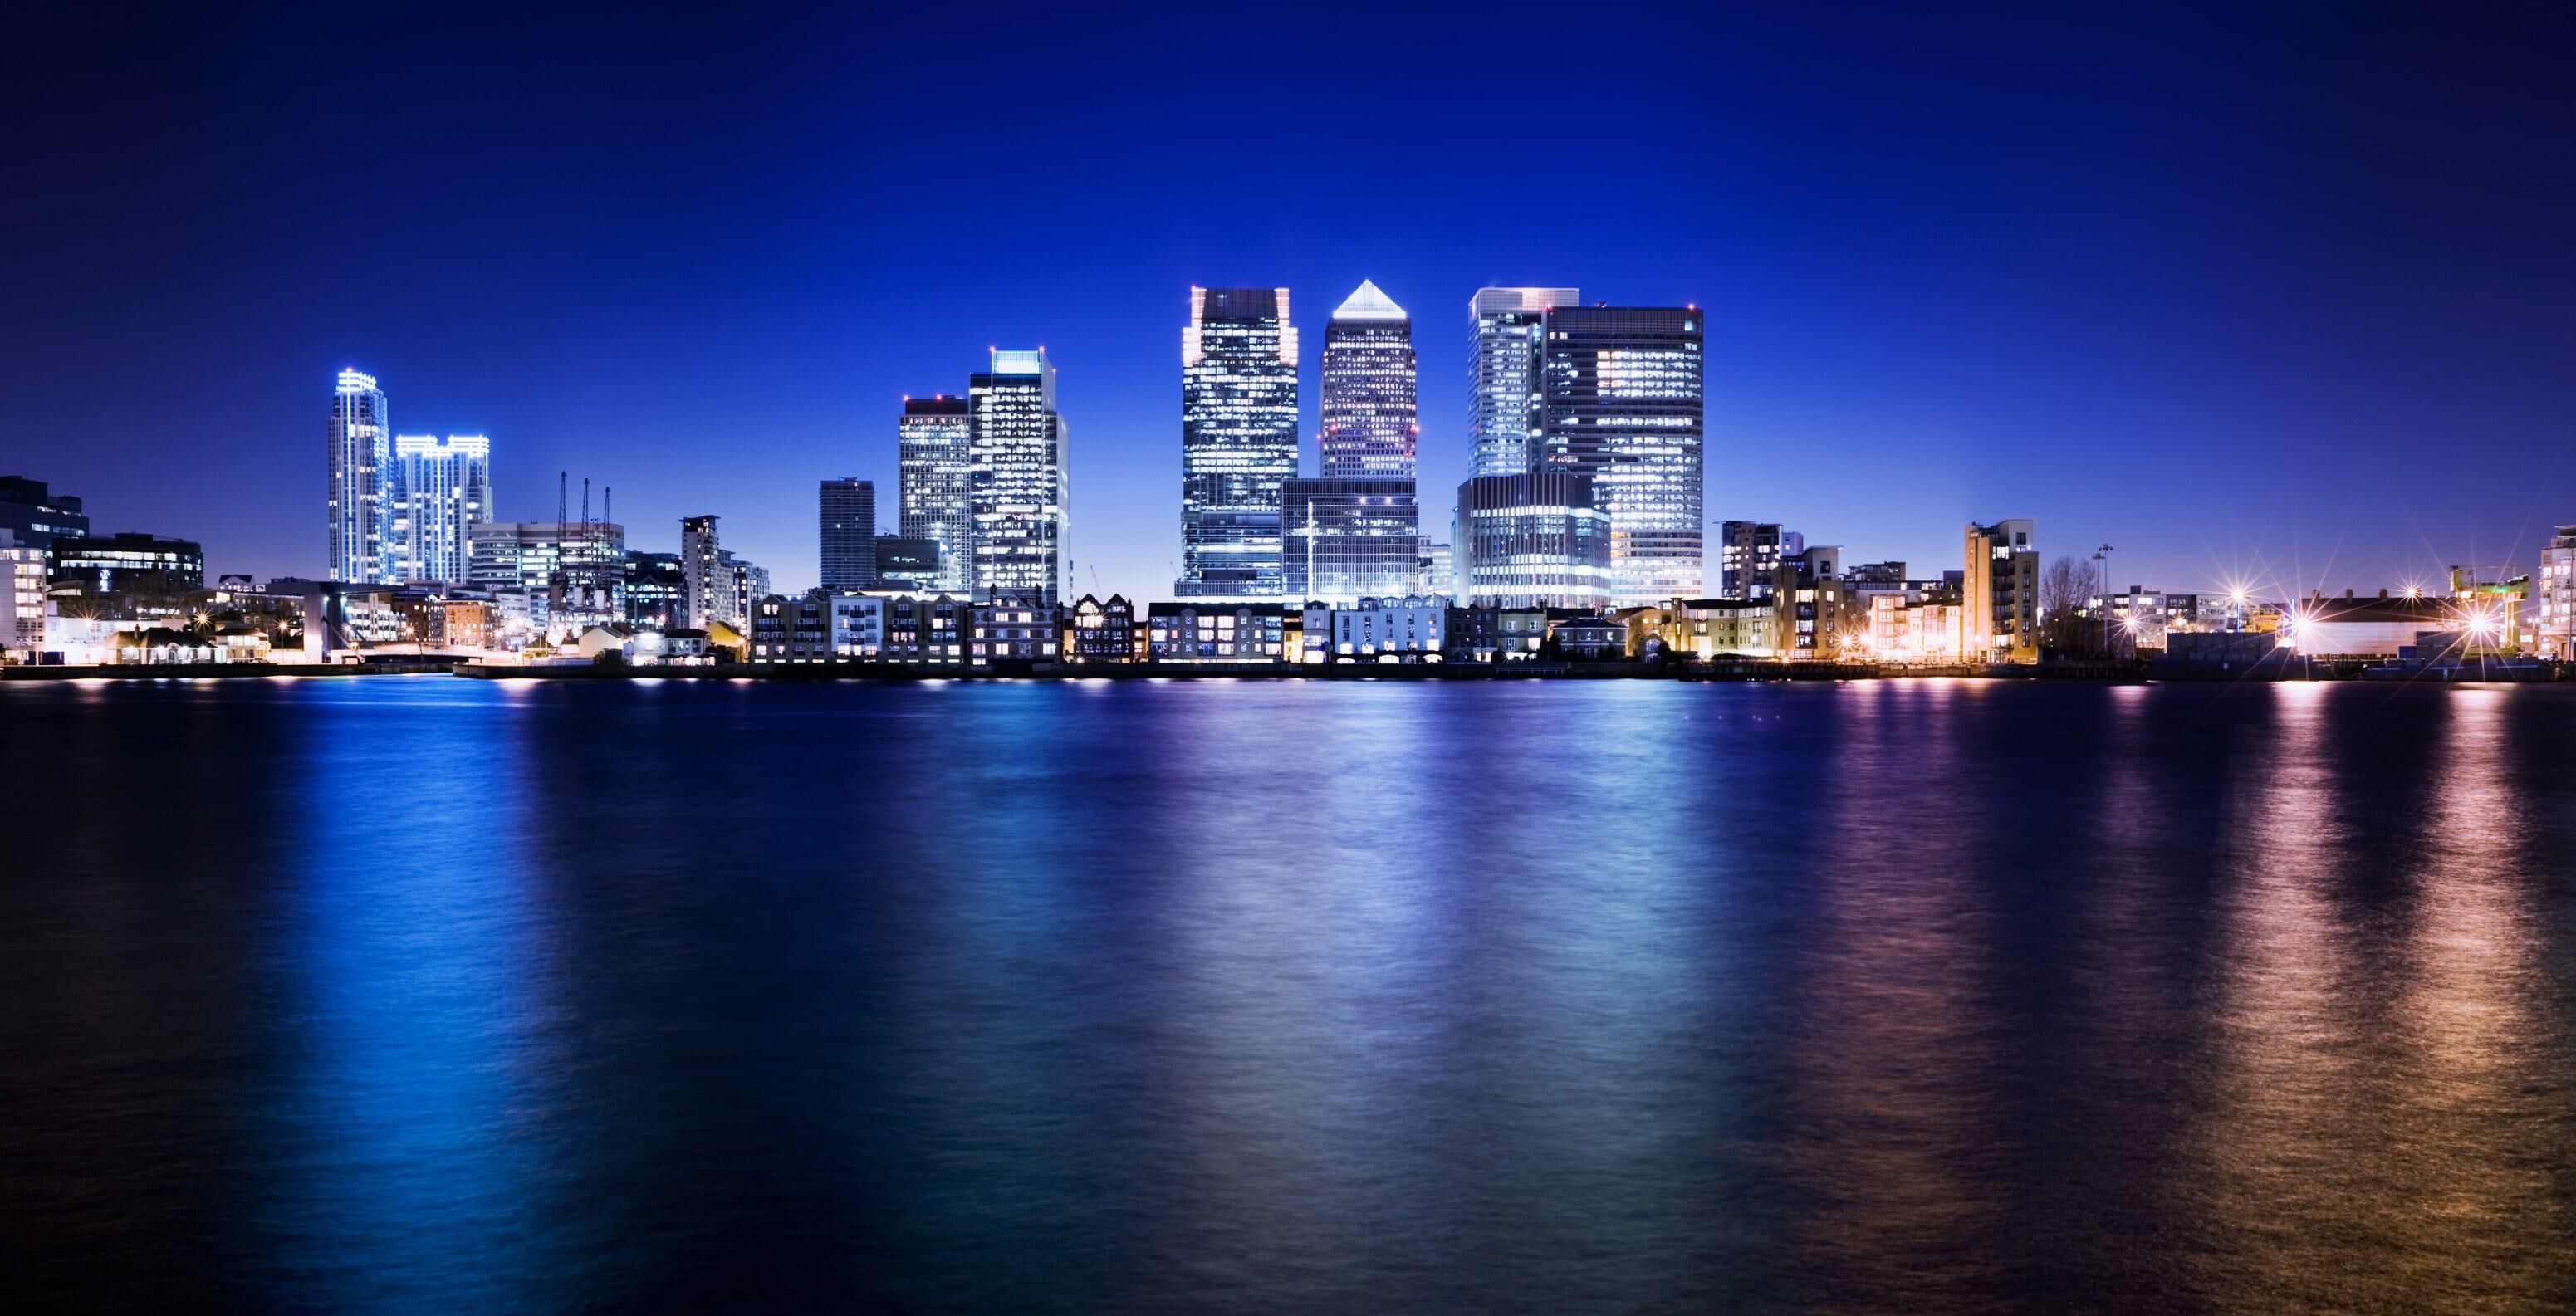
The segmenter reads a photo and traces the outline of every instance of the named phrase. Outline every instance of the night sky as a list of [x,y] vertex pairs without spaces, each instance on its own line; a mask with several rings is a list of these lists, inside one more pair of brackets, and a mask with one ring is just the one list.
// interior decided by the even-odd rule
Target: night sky
[[1308,467],[1324,317],[1365,276],[1413,312],[1422,367],[1424,508],[1438,535],[1465,465],[1467,298],[1481,284],[1576,284],[1593,300],[1709,307],[1708,515],[1783,521],[1856,560],[1955,568],[1963,520],[2034,516],[2047,556],[2113,543],[2118,582],[2194,590],[2243,574],[2272,589],[2401,586],[2461,561],[2530,563],[2552,520],[2576,521],[2576,78],[2576,9],[2565,5],[2136,9],[1788,6],[1720,15],[1703,7],[1206,5],[1125,19],[1084,7],[912,6],[875,15],[730,6],[553,16],[416,5],[209,13],[29,3],[0,18],[0,465],[85,497],[97,525],[202,539],[210,572],[318,574],[323,565],[323,436],[333,372],[354,365],[381,378],[398,432],[489,432],[503,519],[551,519],[558,469],[611,486],[632,547],[674,549],[681,514],[720,513],[726,542],[797,588],[814,581],[816,480],[872,476],[889,531],[900,395],[960,390],[990,345],[1048,347],[1070,426],[1075,586],[1167,596],[1178,546],[1178,342],[1190,283],[1288,285],[1305,332]]

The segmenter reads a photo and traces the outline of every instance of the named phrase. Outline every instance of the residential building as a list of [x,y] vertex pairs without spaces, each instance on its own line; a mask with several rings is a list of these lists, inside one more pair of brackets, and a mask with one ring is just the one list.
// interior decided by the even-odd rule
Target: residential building
[[970,376],[972,589],[975,599],[1019,598],[1053,608],[1067,579],[1068,487],[1066,461],[1067,428],[1056,403],[1056,371],[1042,350],[991,352],[991,371]]
[[1444,655],[1447,661],[1484,663],[1524,661],[1537,656],[1548,630],[1547,610],[1539,607],[1510,608],[1478,603],[1451,603],[1447,613]]
[[1252,598],[1281,596],[1285,586],[1280,519],[1282,485],[1298,472],[1298,334],[1291,321],[1287,288],[1191,288],[1191,321],[1183,331],[1182,563],[1173,591],[1180,598]]
[[820,487],[820,570],[822,587],[827,590],[871,589],[877,585],[875,492],[872,481],[850,478],[822,480]]
[[2169,632],[2201,630],[2200,598],[2197,594],[2147,590],[2134,584],[2127,592],[2095,595],[2086,600],[2087,612],[2119,630],[2132,645],[2150,648],[2164,648]]
[[1145,629],[1139,625],[1133,605],[1121,595],[1113,595],[1105,602],[1087,593],[1065,611],[1060,658],[1064,663],[1077,665],[1126,664],[1142,661],[1146,655]]
[[1351,607],[1333,607],[1318,603],[1307,603],[1303,611],[1304,662],[1439,662],[1446,654],[1450,600],[1444,596],[1408,596],[1397,598],[1363,598]]
[[1591,476],[1596,507],[1610,518],[1613,601],[1620,606],[1642,606],[1677,597],[1699,597],[1703,586],[1703,316],[1696,308],[1561,306],[1546,312],[1540,430],[1532,439],[1530,469]]
[[1194,663],[1250,663],[1283,661],[1291,656],[1286,644],[1290,617],[1299,611],[1282,602],[1204,601],[1150,602],[1147,611],[1148,657],[1157,662]]
[[1601,607],[1614,598],[1611,560],[1612,522],[1594,503],[1594,484],[1588,476],[1560,471],[1542,471],[1519,475],[1471,477],[1460,486],[1452,543],[1462,560],[1459,574],[1465,596],[1475,602],[1527,607]]
[[1721,597],[1736,599],[1768,599],[1774,573],[1782,560],[1784,534],[1780,524],[1730,520],[1720,523]]
[[1545,312],[1555,307],[1580,305],[1581,293],[1575,288],[1490,287],[1479,290],[1471,299],[1472,332],[1469,431],[1472,477],[1506,476],[1526,473],[1531,440],[1540,427]]
[[1057,605],[1034,598],[1003,597],[971,606],[970,654],[976,665],[1000,662],[1034,662],[1054,659],[1061,646],[1061,610]]
[[49,584],[45,550],[41,546],[19,542],[15,529],[0,525],[0,587],[6,590],[7,617],[0,629],[0,647],[10,659],[30,662],[44,647],[46,607]]
[[387,400],[373,376],[348,368],[337,375],[327,438],[328,480],[328,576],[345,583],[374,583],[390,580],[392,563],[387,536],[389,525],[388,490],[391,436]]
[[2558,661],[2576,660],[2576,525],[2559,525],[2541,553],[2539,574],[2534,583],[2537,605],[2534,622],[2537,653],[2542,658]]
[[1548,638],[1554,641],[1560,657],[1576,660],[1608,660],[1625,659],[1628,655],[1628,625],[1623,619],[1586,613],[1571,615],[1552,615]]
[[1630,652],[1643,654],[1645,638],[1659,640],[1665,652],[1703,658],[1767,658],[1775,655],[1776,606],[1768,596],[1775,581],[1765,581],[1763,598],[1712,598],[1671,601],[1659,608],[1639,609],[1630,616]]
[[41,550],[56,536],[85,537],[90,533],[90,523],[79,498],[51,492],[46,482],[19,476],[0,477],[0,531],[10,532],[17,547]]
[[673,627],[687,583],[679,554],[631,551],[625,554],[624,576],[625,621],[639,630],[666,631]]
[[971,661],[968,637],[972,606],[963,598],[945,593],[934,595],[902,595],[887,600],[885,607],[885,637],[883,655],[886,661],[962,667]]
[[892,599],[884,595],[843,592],[829,596],[829,644],[832,657],[842,661],[878,660],[885,655],[887,611]]
[[470,527],[493,519],[488,436],[481,435],[404,435],[394,437],[387,503],[391,513],[388,542],[391,560],[388,578],[396,582],[428,581],[454,584],[466,581],[470,555]]
[[743,616],[737,609],[735,583],[724,564],[715,514],[682,518],[680,559],[683,578],[682,594],[672,619],[675,626],[702,630],[712,621],[739,622]]
[[1282,482],[1280,518],[1285,546],[1284,583],[1289,597],[1349,604],[1362,597],[1399,597],[1412,591],[1421,569],[1419,521],[1415,482],[1410,478],[1344,478],[1292,479]]
[[791,598],[769,593],[754,603],[751,621],[748,661],[755,664],[818,663],[834,661],[831,593],[819,588]]
[[963,594],[970,589],[973,558],[973,492],[974,470],[971,405],[967,398],[942,394],[926,398],[907,397],[898,424],[899,494],[899,531],[905,539],[937,542],[942,572],[937,580],[916,582],[917,588]]
[[941,541],[932,537],[898,536],[878,536],[875,542],[877,588],[906,592],[941,592],[953,573]]
[[1774,653],[1783,660],[1830,660],[1857,649],[1860,621],[1847,615],[1838,546],[1817,546],[1785,560],[1774,570],[1769,601],[1773,611],[1771,636]]
[[76,585],[85,593],[108,596],[141,593],[168,595],[192,592],[204,588],[203,549],[195,542],[149,534],[128,532],[107,536],[55,536],[45,548],[50,586]]
[[2033,521],[2023,517],[1985,525],[1971,523],[1965,528],[1962,602],[1966,609],[1962,641],[1967,661],[2036,662],[2039,648],[2038,601],[2039,555],[2033,543]]

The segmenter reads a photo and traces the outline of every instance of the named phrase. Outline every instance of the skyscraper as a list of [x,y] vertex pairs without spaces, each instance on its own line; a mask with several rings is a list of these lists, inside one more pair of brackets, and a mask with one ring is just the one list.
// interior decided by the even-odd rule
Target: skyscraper
[[1324,478],[1415,478],[1418,425],[1416,355],[1411,341],[1409,316],[1366,279],[1328,320],[1320,368],[1321,395],[1320,472]]
[[443,440],[430,434],[395,437],[387,503],[392,512],[389,539],[392,579],[398,582],[423,581],[462,583],[467,579],[471,552],[470,527],[493,519],[488,436],[452,435]]
[[1063,556],[1067,525],[1066,426],[1056,406],[1056,371],[1041,349],[1029,351],[992,350],[990,371],[969,377],[971,483],[970,487],[971,587],[975,601],[1019,597],[1050,608],[1060,601],[1065,575]]
[[1610,518],[1614,605],[1640,606],[1701,596],[1703,585],[1703,322],[1697,309],[1560,306],[1545,312],[1539,428],[1533,437],[1530,469],[1590,475],[1597,507]]
[[393,577],[386,536],[390,435],[387,400],[373,376],[349,368],[338,373],[328,432],[328,573],[331,580],[349,583],[382,583]]
[[822,480],[820,488],[820,576],[822,588],[835,591],[874,588],[877,582],[875,493],[872,481],[848,478]]
[[1479,290],[1471,300],[1472,343],[1469,433],[1473,476],[1510,475],[1527,471],[1529,444],[1538,427],[1544,313],[1551,307],[1579,305],[1581,298],[1576,288],[1488,288]]
[[1183,455],[1182,562],[1174,593],[1181,598],[1278,596],[1284,588],[1280,522],[1281,485],[1298,471],[1298,341],[1285,288],[1191,289],[1191,322],[1183,331]]
[[1461,484],[1451,545],[1458,556],[1461,596],[1477,603],[1509,607],[1600,607],[1611,600],[1610,519],[1596,508],[1592,481],[1578,474],[1544,471],[1512,476],[1475,476]]
[[935,588],[964,595],[971,587],[973,461],[969,399],[941,394],[930,398],[907,397],[898,424],[899,486],[899,529],[903,537],[936,541],[943,560]]

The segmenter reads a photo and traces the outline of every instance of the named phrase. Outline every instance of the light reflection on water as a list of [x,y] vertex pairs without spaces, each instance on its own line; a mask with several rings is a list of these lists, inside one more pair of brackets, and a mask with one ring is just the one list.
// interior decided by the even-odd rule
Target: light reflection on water
[[2570,988],[2576,981],[2576,699],[2563,689],[2057,686],[1934,681],[1815,686],[1203,682],[901,686],[367,680],[0,688],[0,765],[22,811],[75,843],[10,873],[0,1063],[11,1272],[53,1305],[522,1309],[898,1304],[910,1310],[2565,1310],[2573,1293]]

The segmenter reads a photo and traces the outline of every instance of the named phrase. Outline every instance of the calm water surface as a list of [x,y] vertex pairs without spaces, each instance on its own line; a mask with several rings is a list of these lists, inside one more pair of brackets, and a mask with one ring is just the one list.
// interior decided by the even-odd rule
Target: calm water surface
[[1886,683],[1827,686],[1139,683],[941,685],[499,684],[438,678],[0,687],[0,1174],[8,1290],[43,1307],[437,1312],[804,1307],[912,1312],[1949,1310],[2562,1312],[2576,1305],[2576,690]]

